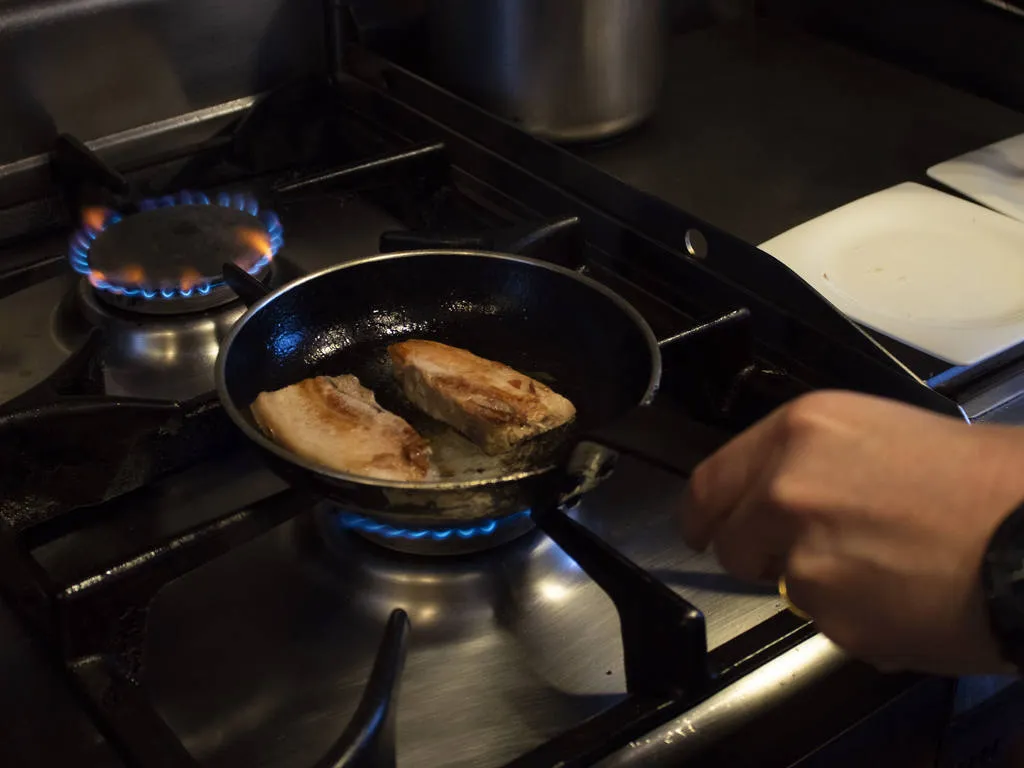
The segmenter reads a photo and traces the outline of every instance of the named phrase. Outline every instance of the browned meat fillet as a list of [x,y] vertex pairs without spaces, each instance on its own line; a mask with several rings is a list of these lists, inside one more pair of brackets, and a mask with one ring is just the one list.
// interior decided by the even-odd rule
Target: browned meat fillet
[[409,481],[433,479],[429,445],[405,420],[379,406],[372,391],[362,386],[354,375],[334,377],[322,376],[308,379],[276,391],[260,393],[252,405],[252,412],[261,429],[274,441],[300,456],[332,470],[386,480]]
[[396,375],[410,401],[431,416],[452,426],[491,455],[502,453],[522,442],[571,421],[576,413],[572,403],[543,384],[505,365],[479,357],[466,350],[431,341],[410,340],[392,345],[388,349]]

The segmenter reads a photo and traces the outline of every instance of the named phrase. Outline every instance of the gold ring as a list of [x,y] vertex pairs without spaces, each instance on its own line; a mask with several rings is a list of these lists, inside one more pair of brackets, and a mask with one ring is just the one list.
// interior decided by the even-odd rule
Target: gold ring
[[785,576],[784,574],[779,577],[778,584],[778,592],[780,598],[790,612],[802,619],[811,619],[810,615],[799,608],[793,603],[789,596]]

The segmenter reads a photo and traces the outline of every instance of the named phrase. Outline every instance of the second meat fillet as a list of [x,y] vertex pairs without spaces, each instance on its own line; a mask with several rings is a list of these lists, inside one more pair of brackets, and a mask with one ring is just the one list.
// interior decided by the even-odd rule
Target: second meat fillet
[[453,427],[490,455],[502,454],[529,439],[568,423],[575,417],[576,409],[570,401],[540,382],[503,364],[482,358],[464,349],[426,340],[410,340],[389,346],[388,350],[396,376],[409,400],[428,415]]

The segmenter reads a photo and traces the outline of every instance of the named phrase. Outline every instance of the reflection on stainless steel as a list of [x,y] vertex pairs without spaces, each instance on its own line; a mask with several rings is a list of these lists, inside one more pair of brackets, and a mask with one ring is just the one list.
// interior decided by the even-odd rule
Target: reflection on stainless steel
[[[245,97],[166,119],[131,128],[83,143],[112,167],[118,168],[184,144],[201,142],[213,136],[255,103],[256,96]],[[51,182],[50,155],[46,153],[29,156],[9,163],[0,163],[0,203],[6,204],[27,199],[34,195],[44,195]]]
[[1010,367],[1001,375],[1004,377],[966,403],[964,410],[971,421],[1017,424],[1024,423],[1024,398],[1020,394],[1024,385],[1024,365],[1018,364]]
[[1019,16],[1024,16],[1024,8],[1013,2],[1007,2],[1007,0],[985,0],[983,1],[1002,10],[1003,10]]
[[984,417],[978,421],[1016,425],[1024,425],[1024,397],[1018,397],[1010,399],[998,408],[987,411]]
[[6,129],[0,137],[0,162],[13,161],[48,150],[58,130],[89,140],[269,89],[322,68],[322,10],[320,2],[261,0],[240,4],[223,0],[187,0],[175,3],[134,0],[91,2],[44,0],[40,2],[10,2],[0,5],[0,27],[5,37],[0,52],[0,70],[6,75],[0,86],[0,107]]
[[[414,626],[398,712],[398,746],[406,764],[418,766],[498,765],[607,705],[621,688],[621,676],[607,682],[605,670],[587,675],[587,668],[606,665],[591,650],[595,641],[605,646],[618,635],[611,604],[604,606],[607,618],[589,613],[597,588],[579,590],[573,612],[536,597],[531,587],[537,574],[559,581],[558,559],[532,535],[479,558],[411,560],[352,538],[349,558],[336,549],[327,561],[297,544],[299,530],[292,527],[266,538],[245,554],[261,563],[266,578],[253,582],[251,572],[233,552],[206,577],[171,587],[154,608],[149,654],[153,689],[166,717],[199,759],[222,764],[282,766],[312,763],[336,736],[336,727],[352,713],[370,666],[383,623],[393,607],[405,608]],[[578,680],[589,681],[591,690],[573,690]],[[254,714],[253,720],[238,722],[239,710]],[[557,653],[538,660],[535,655],[550,650]],[[577,611],[588,615],[581,629]],[[572,664],[549,664],[557,658]]]
[[663,61],[669,25],[662,0],[431,0],[427,4],[430,73],[440,84],[536,134],[557,141],[593,140],[619,134],[644,120],[654,111],[661,86]]
[[750,722],[754,717],[795,696],[835,671],[849,659],[839,649],[821,634],[807,640],[696,706],[684,715],[655,730],[599,763],[604,768],[616,766],[678,766],[707,745],[727,737]]
[[[104,329],[103,365],[106,390],[109,394],[172,400],[184,400],[210,391],[213,387],[213,369],[221,341],[246,308],[238,303],[201,313],[170,316],[136,316],[107,307],[98,300],[92,287],[84,280],[80,280],[75,295],[75,307],[66,307],[55,326],[57,337],[67,348],[74,349],[81,343],[87,330],[94,326]],[[77,307],[86,323],[76,322],[74,315]]]
[[[536,529],[489,552],[453,557],[421,557],[387,550],[352,534],[331,536],[326,546],[312,515],[285,526],[173,583],[158,597],[151,614],[146,680],[162,713],[200,761],[214,765],[260,765],[268,768],[312,764],[337,736],[337,727],[353,712],[389,612],[398,606],[407,611],[413,624],[398,713],[399,752],[405,765],[422,766],[498,766],[619,700],[625,691],[618,617],[610,600],[558,546]],[[780,611],[777,595],[735,591],[708,556],[695,554],[684,547],[676,517],[682,482],[624,459],[613,477],[586,497],[574,516],[679,591],[707,614],[710,646],[715,647]]]
[[77,275],[75,279],[54,279],[40,283],[3,299],[5,311],[18,321],[0,324],[0,403],[9,400],[45,379],[66,357],[69,351],[65,345],[59,343],[48,330],[53,324],[55,309],[77,279]]

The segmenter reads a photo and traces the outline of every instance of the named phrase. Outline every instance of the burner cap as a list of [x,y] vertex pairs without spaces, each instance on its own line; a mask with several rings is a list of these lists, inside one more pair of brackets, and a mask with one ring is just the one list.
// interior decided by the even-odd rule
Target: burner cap
[[258,277],[266,273],[272,259],[283,243],[282,229],[275,214],[260,210],[255,201],[242,195],[220,195],[213,204],[201,193],[183,192],[177,196],[142,202],[139,213],[124,217],[109,211],[90,209],[82,213],[85,226],[72,238],[71,261],[75,270],[87,276],[100,298],[111,305],[146,313],[171,313],[204,310],[236,299],[222,281],[221,266],[231,261]]

